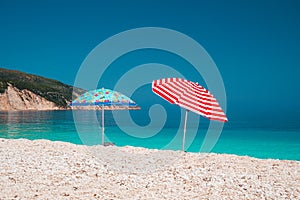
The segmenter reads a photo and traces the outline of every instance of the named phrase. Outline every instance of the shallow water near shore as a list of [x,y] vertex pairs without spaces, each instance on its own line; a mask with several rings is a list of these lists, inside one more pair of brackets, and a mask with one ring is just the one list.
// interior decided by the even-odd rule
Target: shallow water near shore
[[[101,143],[101,127],[96,123],[90,122],[87,117],[82,123],[85,131],[78,133],[73,118],[72,111],[44,111],[40,112],[30,111],[23,112],[0,112],[0,137],[9,139],[26,138],[31,140],[40,139],[45,139],[55,141],[62,141],[77,144],[82,144],[93,145]],[[229,126],[225,126],[213,149],[210,151],[216,153],[224,153],[240,155],[246,155],[258,158],[266,158],[279,159],[296,160],[300,161],[300,130],[297,128],[272,128],[261,125],[254,126],[247,122],[240,123],[236,122]],[[181,150],[181,141],[182,137],[178,131],[182,131],[181,127],[166,126],[156,135],[147,138],[135,137],[123,131],[116,125],[110,112],[105,112],[105,132],[106,140],[114,143],[118,146],[123,146],[127,145],[158,149],[164,149]],[[187,151],[192,152],[199,152],[207,130],[207,123],[200,123],[200,127],[195,130],[192,127],[187,130]],[[127,127],[127,130],[136,131],[134,127]],[[190,137],[190,132],[196,132],[195,137]],[[97,112],[98,119],[101,119],[101,113]],[[153,130],[145,128],[145,132],[150,132]],[[172,142],[173,145],[167,145]]]

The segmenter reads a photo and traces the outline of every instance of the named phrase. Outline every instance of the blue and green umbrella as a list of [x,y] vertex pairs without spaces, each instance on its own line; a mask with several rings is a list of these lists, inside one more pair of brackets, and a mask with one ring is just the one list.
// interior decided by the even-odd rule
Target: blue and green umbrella
[[137,110],[141,108],[132,100],[130,98],[119,92],[108,89],[102,88],[100,89],[92,90],[85,93],[81,95],[74,100],[68,105],[70,105],[72,109],[96,109],[101,108],[102,112],[102,143],[104,146],[104,110],[117,110],[132,109]]
[[108,89],[102,88],[103,89],[98,89],[89,91],[81,95],[74,100],[70,103],[70,106],[74,107],[81,106],[105,106],[105,109],[109,109],[114,110],[119,108],[121,109],[124,107],[129,109],[131,108],[133,109],[139,106],[132,100],[128,97],[124,95],[119,92]]

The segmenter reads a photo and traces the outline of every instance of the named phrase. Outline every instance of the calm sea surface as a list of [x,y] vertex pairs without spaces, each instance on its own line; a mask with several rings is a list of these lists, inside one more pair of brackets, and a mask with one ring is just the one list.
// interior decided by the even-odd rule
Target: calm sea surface
[[[86,111],[82,112],[82,120],[76,121],[77,129],[76,128],[72,111],[51,111],[27,112],[0,112],[0,138],[26,138],[31,140],[40,139],[45,139],[55,141],[61,141],[70,142],[76,144],[93,145],[101,143],[101,128],[99,122],[101,125],[101,112],[97,113],[98,122],[89,119],[90,111]],[[296,160],[300,160],[300,128],[271,128],[273,126],[255,125],[245,122],[234,122],[225,126],[221,134],[211,152],[220,153],[227,153],[241,155],[246,155],[259,158],[266,158]],[[129,145],[149,148],[181,150],[182,128],[178,127],[167,126],[151,137],[143,137],[144,134],[154,130],[146,128],[140,133],[136,133],[135,127],[126,127],[126,131],[115,125],[111,112],[105,112],[105,132],[106,140],[114,143],[118,146],[122,146]],[[195,130],[191,128],[187,130],[187,135],[186,142],[188,147],[187,151],[194,152],[199,152],[203,143],[208,127],[205,123]],[[192,132],[196,133],[190,136]]]

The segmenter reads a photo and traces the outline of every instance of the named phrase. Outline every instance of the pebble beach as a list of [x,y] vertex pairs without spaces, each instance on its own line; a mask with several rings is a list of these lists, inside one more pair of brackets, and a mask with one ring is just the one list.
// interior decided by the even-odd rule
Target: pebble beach
[[158,150],[127,146],[123,147],[109,146],[89,146],[79,145],[63,142],[54,142],[46,140],[8,139],[0,139],[0,199],[300,199],[300,161],[260,159],[242,156],[208,153],[186,153],[179,151]]

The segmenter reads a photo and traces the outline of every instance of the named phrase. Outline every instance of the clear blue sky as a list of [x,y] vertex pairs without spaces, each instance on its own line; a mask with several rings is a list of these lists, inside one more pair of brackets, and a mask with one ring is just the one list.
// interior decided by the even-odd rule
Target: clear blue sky
[[0,0],[0,67],[19,70],[55,79],[72,85],[80,65],[89,52],[102,41],[115,34],[132,28],[152,26],[170,28],[181,32],[193,38],[203,46],[214,60],[223,78],[227,93],[228,113],[230,119],[254,119],[267,118],[277,120],[285,119],[299,121],[300,107],[300,80],[300,1],[294,0],[270,0],[264,1],[254,0],[234,1],[230,0],[226,1],[183,1],[173,0],[99,1],[54,0],[44,1]]

